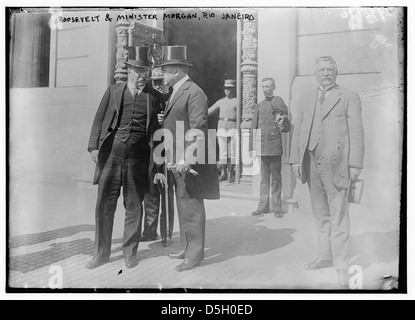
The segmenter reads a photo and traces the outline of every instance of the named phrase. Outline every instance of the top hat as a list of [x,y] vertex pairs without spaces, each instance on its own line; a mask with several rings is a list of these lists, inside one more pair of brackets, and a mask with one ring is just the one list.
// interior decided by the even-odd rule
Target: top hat
[[224,87],[226,88],[230,88],[235,87],[235,85],[236,81],[231,79],[227,79],[225,80],[224,81]]
[[151,63],[149,60],[149,53],[150,47],[148,46],[135,46],[131,47],[128,47],[128,61],[123,62],[129,66],[138,67],[149,67]]
[[174,46],[163,46],[162,49],[162,63],[157,67],[160,67],[168,65],[180,65],[193,66],[193,65],[187,62],[187,59],[186,46],[178,45]]
[[161,69],[160,67],[156,67],[158,68],[154,68],[152,71],[151,79],[154,80],[163,80],[164,78],[164,74]]

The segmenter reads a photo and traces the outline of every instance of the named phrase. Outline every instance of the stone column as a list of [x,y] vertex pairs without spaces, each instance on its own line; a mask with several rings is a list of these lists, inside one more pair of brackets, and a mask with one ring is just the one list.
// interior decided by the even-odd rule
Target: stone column
[[242,79],[242,88],[243,92],[242,101],[242,118],[241,129],[251,129],[252,115],[254,108],[257,103],[257,79],[258,59],[257,20],[257,16],[256,12],[249,11],[249,12],[244,11],[243,13],[249,13],[254,15],[255,19],[251,21],[246,20],[243,22],[242,39],[242,61],[241,65]]
[[124,62],[127,58],[128,52],[127,48],[129,44],[128,39],[129,41],[129,36],[130,22],[124,20],[117,22],[117,26],[115,30],[116,32],[116,63],[115,68],[114,77],[117,83],[127,80],[127,70]]
[[[241,64],[242,90],[242,99],[241,122],[240,126],[241,132],[241,158],[245,159],[249,158],[248,153],[248,147],[249,131],[252,125],[252,117],[255,106],[257,103],[257,80],[258,58],[258,48],[257,31],[258,27],[257,20],[257,12],[254,10],[248,10],[241,12],[244,14],[252,14],[255,19],[251,21],[245,19],[242,24],[242,39],[241,47],[242,51]],[[252,165],[242,165],[242,175],[252,175]]]

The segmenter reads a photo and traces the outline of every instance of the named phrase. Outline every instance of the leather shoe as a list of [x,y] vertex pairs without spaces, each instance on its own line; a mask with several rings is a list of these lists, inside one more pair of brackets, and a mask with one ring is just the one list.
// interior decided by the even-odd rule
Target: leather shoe
[[100,266],[109,262],[109,258],[100,258],[94,257],[86,264],[86,268],[89,269],[94,269]]
[[175,267],[175,269],[177,272],[181,272],[193,269],[201,265],[199,260],[195,260],[185,259],[181,264]]
[[166,247],[167,245],[167,238],[166,237],[162,237],[162,242],[161,240],[162,247]]
[[312,262],[305,265],[304,268],[307,270],[315,270],[325,268],[329,268],[333,266],[333,265],[332,261],[328,260],[322,260],[319,258],[318,258]]
[[125,260],[125,266],[128,268],[133,268],[137,266],[138,265],[138,261],[136,257],[136,256],[131,255],[131,256],[126,257]]
[[155,241],[157,239],[157,235],[155,236],[151,236],[143,235],[142,237],[141,235],[140,241],[144,242],[151,241]]
[[276,218],[283,218],[284,217],[284,213],[280,211],[275,211],[274,214]]
[[176,254],[171,253],[167,256],[169,256],[169,258],[174,259],[184,259],[185,257],[185,251],[183,250],[178,253]]
[[264,212],[259,210],[255,210],[255,211],[250,214],[254,216],[260,215],[263,215],[264,213]]
[[349,285],[349,281],[350,277],[347,269],[337,269],[337,277],[339,286],[343,289],[350,289]]

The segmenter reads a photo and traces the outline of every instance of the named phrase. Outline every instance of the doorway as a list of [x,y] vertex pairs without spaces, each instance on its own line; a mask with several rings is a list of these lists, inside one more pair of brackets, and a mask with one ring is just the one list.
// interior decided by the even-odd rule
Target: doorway
[[217,100],[224,97],[223,86],[224,79],[235,79],[237,66],[237,24],[236,20],[224,20],[220,18],[221,12],[217,10],[191,10],[201,16],[203,12],[214,12],[217,17],[213,19],[199,20],[186,20],[174,19],[166,21],[165,26],[166,45],[187,45],[187,58],[189,63],[193,64],[193,67],[189,68],[189,76],[195,83],[203,89],[207,96],[209,101],[209,107],[213,105]]

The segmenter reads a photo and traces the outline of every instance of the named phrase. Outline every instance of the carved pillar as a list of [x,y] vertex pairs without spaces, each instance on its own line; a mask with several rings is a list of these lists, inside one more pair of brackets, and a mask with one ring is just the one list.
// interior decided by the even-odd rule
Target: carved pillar
[[258,59],[257,20],[257,16],[256,11],[252,12],[244,12],[245,13],[254,14],[255,19],[251,21],[247,20],[243,22],[242,39],[242,61],[241,65],[242,79],[242,118],[241,129],[251,129],[252,115],[254,108],[257,103],[257,79]]
[[128,41],[129,35],[130,21],[118,21],[117,26],[115,30],[117,39],[116,40],[116,63],[115,68],[114,77],[117,83],[127,80],[127,70],[124,62],[127,58],[128,52],[127,48],[129,44]]
[[[252,14],[255,17],[253,21],[243,20],[242,24],[241,51],[241,63],[240,67],[242,92],[241,114],[240,133],[241,143],[240,147],[241,159],[249,159],[249,130],[252,125],[252,121],[253,111],[257,102],[257,80],[258,58],[258,48],[257,31],[258,27],[257,20],[258,16],[257,11],[247,10],[240,13]],[[247,164],[243,163],[242,166],[242,175],[251,176],[254,174],[252,165],[251,163]]]

